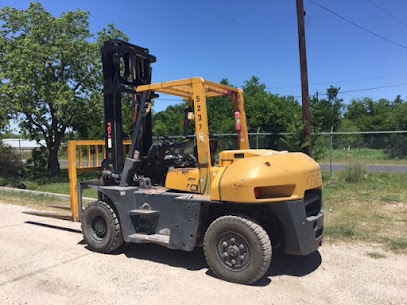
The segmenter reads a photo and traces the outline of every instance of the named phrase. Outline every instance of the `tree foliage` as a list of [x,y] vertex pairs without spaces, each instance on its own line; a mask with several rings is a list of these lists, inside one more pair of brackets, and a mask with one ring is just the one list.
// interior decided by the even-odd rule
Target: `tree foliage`
[[[354,99],[347,107],[342,124],[344,126],[350,122],[357,130],[369,132],[370,131],[382,131],[407,130],[407,101],[403,101],[399,95],[392,101],[385,99],[374,100],[370,98]],[[359,142],[363,142],[365,147],[377,149],[384,149],[391,158],[403,158],[407,157],[407,149],[405,143],[406,135],[394,135],[375,137],[365,134],[362,139],[359,135]]]
[[301,107],[298,102],[291,96],[279,96],[266,91],[266,85],[261,83],[258,77],[253,76],[250,80],[245,81],[243,88],[245,96],[246,112],[249,130],[255,131],[259,128],[263,131],[286,131],[289,126],[301,121]]
[[368,131],[391,130],[395,128],[393,119],[392,118],[394,111],[394,106],[391,102],[386,99],[380,99],[377,101],[375,101],[371,98],[366,97],[362,99],[353,99],[347,107],[344,117],[349,120],[355,123],[356,126],[362,131]]
[[165,111],[163,111],[153,114],[153,124],[154,124],[153,128],[154,135],[158,136],[179,135],[183,135],[183,123],[182,125],[184,114],[184,110],[187,105],[186,101],[181,103],[173,106],[168,106]]
[[[8,123],[11,117],[10,116],[6,108],[4,107],[0,107],[0,133],[4,130]],[[0,104],[2,104],[4,103],[0,101]]]
[[46,142],[49,153],[48,162],[48,169],[51,174],[59,173],[59,164],[57,154],[62,140],[67,129],[84,130],[95,122],[100,125],[101,105],[100,89],[101,83],[101,63],[99,50],[101,40],[110,37],[125,36],[111,25],[96,36],[89,31],[89,12],[79,10],[72,12],[63,13],[58,19],[45,10],[41,4],[32,2],[26,10],[20,10],[6,6],[0,10],[0,18],[2,25],[0,32],[0,76],[2,80],[0,91],[2,106],[8,109],[20,122],[21,129],[30,139],[39,140],[43,138]]
[[[391,102],[385,99],[374,100],[370,98],[354,99],[347,106],[339,96],[340,88],[330,86],[326,92],[326,97],[320,98],[315,96],[310,99],[311,121],[313,153],[313,157],[317,159],[325,155],[329,146],[329,137],[318,135],[320,131],[328,132],[332,126],[334,131],[350,132],[384,130],[407,130],[407,103],[399,95]],[[271,132],[267,137],[268,144],[262,143],[263,147],[283,150],[302,151],[306,143],[303,138],[304,127],[302,122],[301,105],[291,96],[278,96],[267,91],[266,85],[260,82],[259,78],[255,76],[244,82],[245,107],[249,131]],[[214,134],[234,133],[234,114],[233,104],[229,97],[218,97],[207,100],[210,132]],[[407,151],[403,145],[397,145],[388,136],[381,139],[354,134],[340,136],[334,143],[335,148],[361,147],[363,146],[386,149],[390,157],[403,157],[407,155]],[[183,113],[186,103],[182,103],[174,106],[170,106],[164,111],[154,114],[155,135],[181,135],[183,131],[182,126]],[[280,132],[289,132],[283,137],[277,133]],[[221,82],[230,85],[226,79]]]
[[[297,101],[292,97],[281,97],[273,94],[266,91],[265,85],[260,82],[259,78],[253,76],[251,79],[245,82],[243,88],[245,99],[245,107],[249,130],[255,131],[259,128],[263,131],[286,131],[289,125],[301,121],[301,108]],[[210,98],[207,101],[207,105],[209,124],[209,129],[211,133],[231,133],[235,132],[234,108],[232,99],[226,96]],[[183,131],[183,127],[182,122],[185,108],[187,105],[185,102],[174,106],[169,106],[166,110],[154,114],[154,135],[181,135]],[[232,86],[225,78],[221,83],[227,85]]]
[[339,129],[341,123],[343,106],[343,99],[338,98],[339,88],[331,86],[327,89],[326,98],[320,99],[316,96],[310,99],[311,116],[311,120],[312,124],[314,130],[323,131],[329,131],[332,127],[335,131]]
[[8,145],[3,144],[3,143],[0,139],[0,171],[1,175],[4,175],[10,177],[17,178],[21,169],[21,159],[19,155],[13,149],[13,148]]

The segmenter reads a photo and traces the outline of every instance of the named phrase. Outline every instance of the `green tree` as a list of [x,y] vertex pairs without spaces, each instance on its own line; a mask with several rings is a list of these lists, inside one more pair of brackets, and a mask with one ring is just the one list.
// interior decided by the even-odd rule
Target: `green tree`
[[2,132],[7,125],[9,121],[10,117],[10,116],[7,112],[5,108],[1,107],[0,108],[0,133]]
[[274,131],[286,131],[290,125],[295,124],[301,117],[301,107],[297,101],[291,96],[279,96],[266,91],[266,86],[260,82],[259,78],[254,76],[249,80],[245,82],[243,88],[245,96],[246,112],[249,130],[257,130],[259,127],[261,130]]
[[[404,132],[400,134],[391,134],[389,138],[387,143],[386,152],[390,157],[395,158],[407,158],[407,136]],[[391,121],[393,122],[395,130],[406,131],[407,129],[407,101],[403,101],[400,96],[397,96],[395,100],[392,103],[393,108],[391,116]]]
[[386,99],[379,99],[377,102],[372,99],[367,97],[362,99],[353,99],[347,107],[347,109],[344,115],[345,118],[351,121],[362,131],[376,131],[391,130],[395,128],[393,120],[392,115],[394,108],[391,102]]
[[183,134],[183,128],[184,110],[187,105],[186,101],[176,105],[168,106],[165,111],[161,111],[153,114],[153,132],[155,136],[181,135]]
[[[394,118],[395,105],[387,99],[380,99],[376,101],[367,97],[362,99],[355,99],[347,106],[347,110],[344,115],[344,118],[350,121],[361,131],[378,131],[393,130],[397,129]],[[384,148],[387,146],[387,136],[374,136],[366,134],[362,137],[364,142],[367,147],[375,149]]]
[[[60,169],[57,154],[66,129],[82,129],[100,123],[101,110],[101,96],[99,92],[101,84],[100,42],[110,36],[120,38],[125,36],[111,25],[95,37],[89,30],[89,12],[79,10],[72,12],[63,13],[59,18],[53,16],[38,3],[31,3],[27,10],[19,10],[15,8],[5,7],[0,10],[0,18],[2,25],[0,32],[0,76],[2,80],[0,91],[2,107],[5,107],[20,119],[22,131],[31,139],[39,140],[44,138],[49,152],[48,163],[49,174],[57,174]],[[98,128],[103,129],[101,124]]]
[[310,99],[311,117],[311,121],[313,129],[321,131],[329,131],[332,126],[334,130],[338,130],[340,126],[342,113],[343,103],[343,99],[339,99],[338,95],[340,88],[330,86],[327,90],[327,97],[323,99],[320,99],[316,96]]

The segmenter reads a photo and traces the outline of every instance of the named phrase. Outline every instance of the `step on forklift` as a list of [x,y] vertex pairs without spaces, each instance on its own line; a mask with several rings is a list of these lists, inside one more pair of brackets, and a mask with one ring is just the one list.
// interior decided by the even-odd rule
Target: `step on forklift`
[[[119,40],[109,40],[101,48],[103,62],[105,134],[106,157],[102,162],[101,177],[98,181],[82,184],[82,188],[92,188],[98,191],[98,200],[81,209],[80,218],[84,239],[90,249],[97,252],[108,253],[117,249],[124,243],[154,243],[173,249],[189,251],[202,246],[209,267],[221,279],[232,282],[247,284],[255,282],[264,276],[269,267],[274,249],[279,249],[288,254],[307,255],[317,250],[322,243],[323,237],[322,183],[319,165],[311,158],[302,153],[249,148],[249,143],[243,93],[240,89],[205,80],[199,77],[151,84],[152,64],[157,60],[148,50]],[[180,97],[189,103],[184,112],[184,136],[178,141],[165,137],[160,137],[158,142],[153,141],[151,108],[153,99],[161,93]],[[237,149],[217,152],[216,139],[211,138],[208,127],[207,100],[219,96],[228,96],[234,107],[234,113]],[[122,133],[122,98],[124,94],[130,94],[134,111],[134,129],[128,151],[124,151]],[[183,149],[190,133],[195,135],[195,149],[188,152]]]

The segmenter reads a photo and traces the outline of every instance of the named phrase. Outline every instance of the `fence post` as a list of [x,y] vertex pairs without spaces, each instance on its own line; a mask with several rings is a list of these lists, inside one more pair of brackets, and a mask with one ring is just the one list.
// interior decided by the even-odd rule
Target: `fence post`
[[333,171],[332,157],[333,145],[333,126],[331,126],[330,135],[330,177],[332,177]]
[[256,149],[260,148],[258,146],[258,139],[260,128],[260,126],[257,130],[256,137]]
[[21,141],[19,138],[18,142],[19,140],[19,147],[20,159],[22,159],[22,152]]

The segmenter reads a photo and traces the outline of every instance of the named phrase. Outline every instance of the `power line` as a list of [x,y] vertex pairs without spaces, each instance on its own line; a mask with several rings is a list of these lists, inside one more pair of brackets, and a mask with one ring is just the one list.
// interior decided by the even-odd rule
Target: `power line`
[[407,26],[407,23],[400,19],[395,16],[378,5],[372,1],[368,0],[367,1],[367,2],[374,6],[379,10],[396,20],[403,24],[403,25]]
[[397,87],[402,86],[406,86],[407,84],[407,83],[400,83],[402,84],[398,84],[382,86],[368,88],[362,89],[358,89],[343,91],[338,91],[341,93],[357,92],[362,91],[367,91],[379,89],[386,88]]
[[[405,86],[407,86],[407,83],[399,83],[401,84],[396,84],[380,86],[367,88],[360,89],[356,89],[341,91],[338,92],[338,94],[349,93],[355,92],[368,91],[380,89],[387,88]],[[318,95],[328,95],[325,93],[318,93]],[[293,96],[296,98],[302,97],[300,96]]]
[[[407,86],[407,83],[401,83],[397,84],[387,85],[373,87],[357,89],[347,90],[343,91],[339,91],[338,94],[340,94],[356,92],[368,91],[394,87]],[[162,98],[158,98],[154,100],[156,100],[177,102],[182,102],[185,100],[178,99]],[[328,94],[326,93],[318,93],[318,95],[322,95],[326,96]],[[296,95],[298,96],[294,96],[294,98],[299,98],[303,97],[300,95]],[[286,94],[287,97],[290,94]]]
[[394,41],[387,38],[370,30],[369,30],[362,26],[338,14],[322,5],[318,3],[313,0],[308,0],[311,2],[330,13],[343,20],[366,32],[370,33],[370,34],[382,39],[392,44],[400,47],[407,50],[407,47]]
[[[366,78],[356,79],[344,80],[327,82],[315,83],[309,85],[312,86],[331,84],[343,83],[361,81],[365,80],[382,79],[407,76],[407,74],[399,74],[401,75],[389,76],[379,76]],[[277,86],[267,87],[266,89],[270,90],[271,89],[282,89],[299,87],[302,85],[288,85],[286,86]]]

